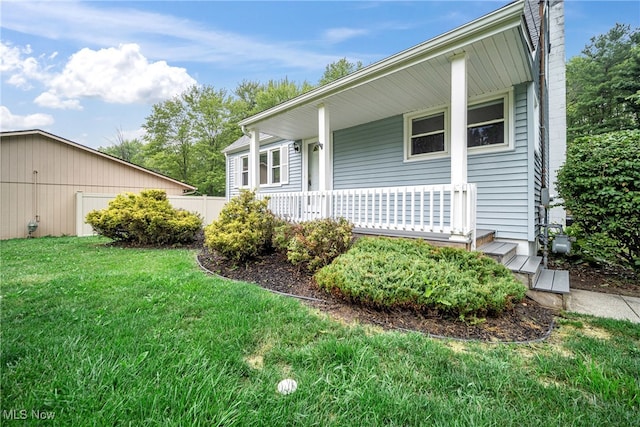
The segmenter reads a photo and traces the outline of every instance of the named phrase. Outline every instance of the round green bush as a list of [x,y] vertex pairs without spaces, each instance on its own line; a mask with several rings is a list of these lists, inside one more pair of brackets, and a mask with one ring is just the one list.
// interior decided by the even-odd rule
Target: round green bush
[[240,194],[229,201],[222,210],[218,219],[205,228],[205,244],[210,250],[215,251],[227,258],[236,261],[241,261],[256,257],[271,247],[271,240],[275,220],[273,215],[268,209],[268,199],[257,200],[254,191],[242,190]]
[[195,239],[197,232],[202,228],[202,220],[198,215],[187,211],[175,209],[170,205],[165,190],[144,190],[140,194],[128,193],[121,194],[111,201],[107,209],[90,211],[87,215],[86,222],[91,225],[96,233],[120,241],[143,245],[169,245],[190,243]]

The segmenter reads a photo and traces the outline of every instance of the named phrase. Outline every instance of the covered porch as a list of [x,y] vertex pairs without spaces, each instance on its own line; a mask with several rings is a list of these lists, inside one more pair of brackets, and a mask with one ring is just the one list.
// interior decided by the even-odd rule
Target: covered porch
[[[469,100],[509,93],[516,85],[532,81],[532,48],[523,13],[524,1],[517,1],[465,25],[244,120],[240,123],[249,139],[248,172],[248,188],[259,189],[261,197],[268,197],[271,210],[279,216],[296,222],[325,217],[344,217],[365,233],[431,233],[450,241],[476,245],[478,185],[468,180],[468,118]],[[338,132],[386,119],[392,117],[405,118],[405,139],[389,139],[388,144],[404,145],[405,155],[397,160],[397,170],[426,171],[423,176],[405,175],[407,185],[361,182],[343,183],[336,176],[336,145],[348,142],[334,137]],[[260,188],[260,133],[299,143],[302,162],[300,188],[295,191],[274,191],[269,188]],[[442,112],[442,148],[437,156],[411,156],[412,133],[406,129],[412,118],[434,109]],[[513,144],[513,106],[505,94],[505,145]],[[432,157],[447,163],[446,175],[432,180]],[[314,155],[318,165],[309,166]],[[317,175],[310,174],[315,167]]]

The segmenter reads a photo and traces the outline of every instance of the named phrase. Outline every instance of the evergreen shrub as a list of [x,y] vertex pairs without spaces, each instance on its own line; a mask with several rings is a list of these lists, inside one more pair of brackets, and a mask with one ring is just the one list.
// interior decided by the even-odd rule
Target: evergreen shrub
[[420,311],[434,309],[463,318],[489,314],[498,314],[524,298],[527,288],[516,280],[508,269],[494,260],[479,253],[452,248],[438,248],[420,240],[378,237],[363,237],[357,241],[349,251],[335,259],[331,264],[319,270],[315,275],[316,281],[321,288],[335,295],[339,295],[350,301],[378,308],[408,308]]
[[108,209],[90,211],[86,217],[86,222],[90,224],[97,233],[115,240],[142,245],[166,245],[183,244],[193,242],[202,226],[202,220],[199,215],[171,207],[164,190],[144,190],[140,194],[128,193],[121,194],[109,202]]
[[[567,148],[567,160],[558,173],[557,186],[565,206],[571,213],[578,228],[583,234],[578,239],[583,250],[587,252],[598,252],[600,247],[609,245],[607,237],[613,241],[617,249],[611,256],[598,258],[617,259],[619,264],[640,271],[640,130],[628,130],[578,138],[572,141]],[[605,236],[605,240],[589,238],[600,234]],[[598,244],[590,250],[590,242]]]
[[239,195],[231,199],[223,208],[218,219],[205,228],[205,246],[231,260],[242,261],[255,257],[270,249],[275,219],[273,215],[268,209],[268,199],[258,200],[254,191],[242,190]]

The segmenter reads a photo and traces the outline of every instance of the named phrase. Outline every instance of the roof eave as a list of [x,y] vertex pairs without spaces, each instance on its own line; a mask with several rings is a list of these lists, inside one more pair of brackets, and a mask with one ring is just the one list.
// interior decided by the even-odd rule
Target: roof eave
[[505,28],[522,25],[522,15],[524,8],[524,0],[517,0],[499,9],[441,35],[375,63],[326,85],[322,86],[283,103],[249,117],[239,122],[240,126],[249,128],[262,121],[309,103],[321,103],[323,99],[378,77],[382,74],[386,74],[404,66],[416,58],[454,46],[471,39],[476,35],[492,29]]

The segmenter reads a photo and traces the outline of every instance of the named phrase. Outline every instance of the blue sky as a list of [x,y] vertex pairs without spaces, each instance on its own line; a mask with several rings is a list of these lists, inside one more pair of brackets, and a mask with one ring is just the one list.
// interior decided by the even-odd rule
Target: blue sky
[[[283,1],[279,2],[165,1],[20,1],[4,0],[0,3],[1,52],[0,123],[2,130],[41,129],[94,148],[111,145],[120,129],[126,138],[141,137],[141,128],[153,104],[167,99],[193,84],[204,84],[232,91],[242,79],[264,81],[287,77],[293,81],[317,83],[327,64],[344,57],[367,65],[443,33],[501,7],[508,1],[375,1],[333,2]],[[570,0],[565,3],[567,58],[578,55],[593,36],[605,33],[618,22],[640,28],[640,1]]]

